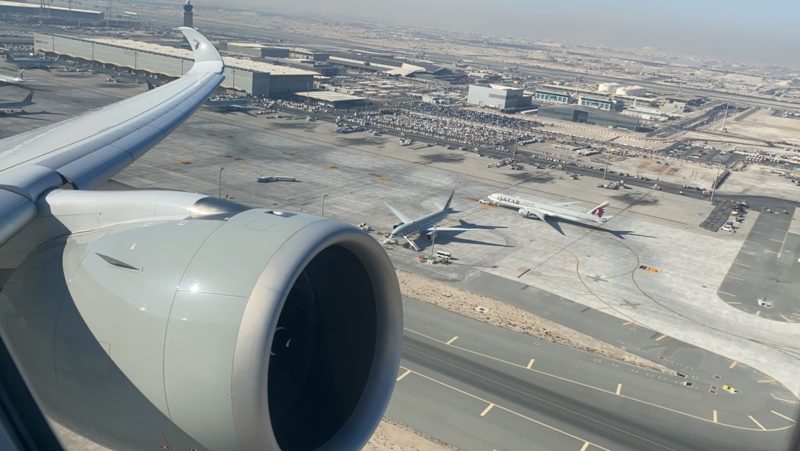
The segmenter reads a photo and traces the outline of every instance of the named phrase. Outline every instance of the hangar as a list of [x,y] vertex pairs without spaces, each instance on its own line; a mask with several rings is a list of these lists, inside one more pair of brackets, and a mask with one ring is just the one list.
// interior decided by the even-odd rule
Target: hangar
[[[59,55],[107,64],[130,69],[173,77],[178,77],[190,69],[193,63],[192,52],[187,49],[178,48],[145,42],[106,37],[92,38],[81,38],[50,34],[34,33],[34,51],[48,54]],[[309,90],[312,86],[316,72],[241,58],[224,57],[226,81],[221,86],[242,91],[255,97],[264,97],[277,98],[289,96],[296,92]]]

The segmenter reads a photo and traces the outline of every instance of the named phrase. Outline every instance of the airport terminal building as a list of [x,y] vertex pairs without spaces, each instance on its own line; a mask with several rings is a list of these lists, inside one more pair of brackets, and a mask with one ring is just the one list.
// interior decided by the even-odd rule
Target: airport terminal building
[[100,11],[72,8],[61,7],[42,4],[38,2],[30,3],[0,0],[0,19],[30,19],[45,20],[49,22],[58,22],[76,24],[100,24],[104,19],[104,13]]
[[534,94],[535,98],[538,102],[561,104],[567,104],[571,103],[572,99],[571,95],[565,91],[561,91],[545,89],[537,89]]
[[500,110],[510,110],[528,108],[531,106],[531,96],[525,96],[523,88],[516,88],[497,85],[482,86],[480,85],[470,85],[467,100],[467,104],[493,108]]
[[608,98],[600,96],[593,96],[583,95],[579,97],[579,105],[599,109],[605,111],[610,111],[615,110],[615,102]]
[[[47,34],[34,33],[34,48],[36,52],[52,55],[59,55],[107,64],[129,69],[174,77],[178,77],[190,69],[193,63],[192,52],[188,50],[144,42],[113,38],[81,38]],[[221,87],[239,90],[255,97],[265,97],[274,98],[287,97],[297,92],[308,91],[312,88],[316,72],[239,58],[225,57],[225,79]]]
[[637,118],[616,113],[604,111],[596,108],[577,105],[552,105],[540,107],[538,111],[538,117],[545,119],[551,119],[583,123],[605,127],[613,127],[637,131],[640,125]]
[[328,53],[308,49],[293,47],[279,47],[263,45],[258,43],[228,42],[226,47],[229,52],[258,57],[264,57],[285,58],[301,60],[307,60],[321,62],[328,61],[329,57]]

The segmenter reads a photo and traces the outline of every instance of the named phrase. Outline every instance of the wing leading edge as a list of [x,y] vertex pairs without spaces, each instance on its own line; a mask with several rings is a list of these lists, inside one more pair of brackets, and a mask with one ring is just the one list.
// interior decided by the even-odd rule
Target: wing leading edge
[[398,210],[387,203],[385,203],[386,207],[404,224],[408,224],[409,223],[413,220]]
[[90,188],[111,177],[141,156],[165,137],[193,113],[213,92],[224,79],[222,58],[210,42],[196,30],[181,26],[181,31],[192,46],[195,63],[191,69],[179,79],[134,97],[59,123],[0,140],[0,218],[0,244],[4,243],[36,215],[35,203],[42,194],[67,182],[79,189]]

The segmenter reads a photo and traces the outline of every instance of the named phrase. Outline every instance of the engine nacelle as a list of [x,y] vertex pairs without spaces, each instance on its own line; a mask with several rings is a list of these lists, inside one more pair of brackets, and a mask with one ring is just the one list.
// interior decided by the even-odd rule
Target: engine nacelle
[[518,210],[518,214],[523,217],[526,218],[536,217],[536,215],[532,212],[523,208]]
[[124,223],[50,240],[28,256],[4,286],[0,308],[0,326],[14,356],[46,413],[75,431],[116,449],[160,449],[267,450],[360,449],[377,425],[391,396],[399,363],[402,332],[401,298],[393,267],[382,247],[366,233],[341,222],[303,214],[258,210],[185,219]]

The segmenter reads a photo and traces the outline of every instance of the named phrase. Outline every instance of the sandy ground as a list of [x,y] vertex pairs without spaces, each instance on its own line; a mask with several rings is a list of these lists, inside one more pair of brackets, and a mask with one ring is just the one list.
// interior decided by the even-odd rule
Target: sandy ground
[[734,119],[726,122],[725,126],[729,134],[740,135],[775,142],[786,142],[795,145],[800,145],[800,119],[784,118],[772,115],[772,111],[768,109],[760,109],[750,114],[740,116],[741,120]]
[[[692,186],[699,186],[705,188],[710,188],[717,174],[717,166],[704,163],[697,163],[681,159],[675,159],[664,156],[656,155],[652,157],[627,157],[616,161],[612,160],[611,169],[632,174],[645,176],[654,181],[669,182]],[[613,173],[609,178],[614,179]]]
[[756,165],[751,164],[741,171],[733,172],[726,182],[721,186],[719,192],[725,194],[739,194],[771,196],[789,200],[800,201],[800,187],[793,185],[789,179],[780,176],[774,173],[774,169],[768,166]]
[[[365,451],[450,451],[458,449],[453,447],[439,443],[435,439],[427,437],[413,431],[406,426],[389,420],[383,419],[373,435],[363,449]],[[96,451],[107,451],[111,449],[96,443],[74,432],[51,419],[50,424],[63,447],[67,450]]]
[[49,417],[48,421],[56,437],[59,441],[64,449],[70,451],[76,450],[87,451],[108,451],[110,448],[105,447],[81,435],[62,425]]
[[398,269],[397,273],[402,295],[426,302],[473,319],[520,333],[596,354],[651,370],[672,373],[668,368],[638,356],[579,332],[538,316],[514,306],[414,274]]
[[423,436],[416,432],[410,430],[407,426],[385,419],[382,420],[375,433],[363,449],[365,451],[448,451],[458,449],[447,445],[441,444],[434,439]]

